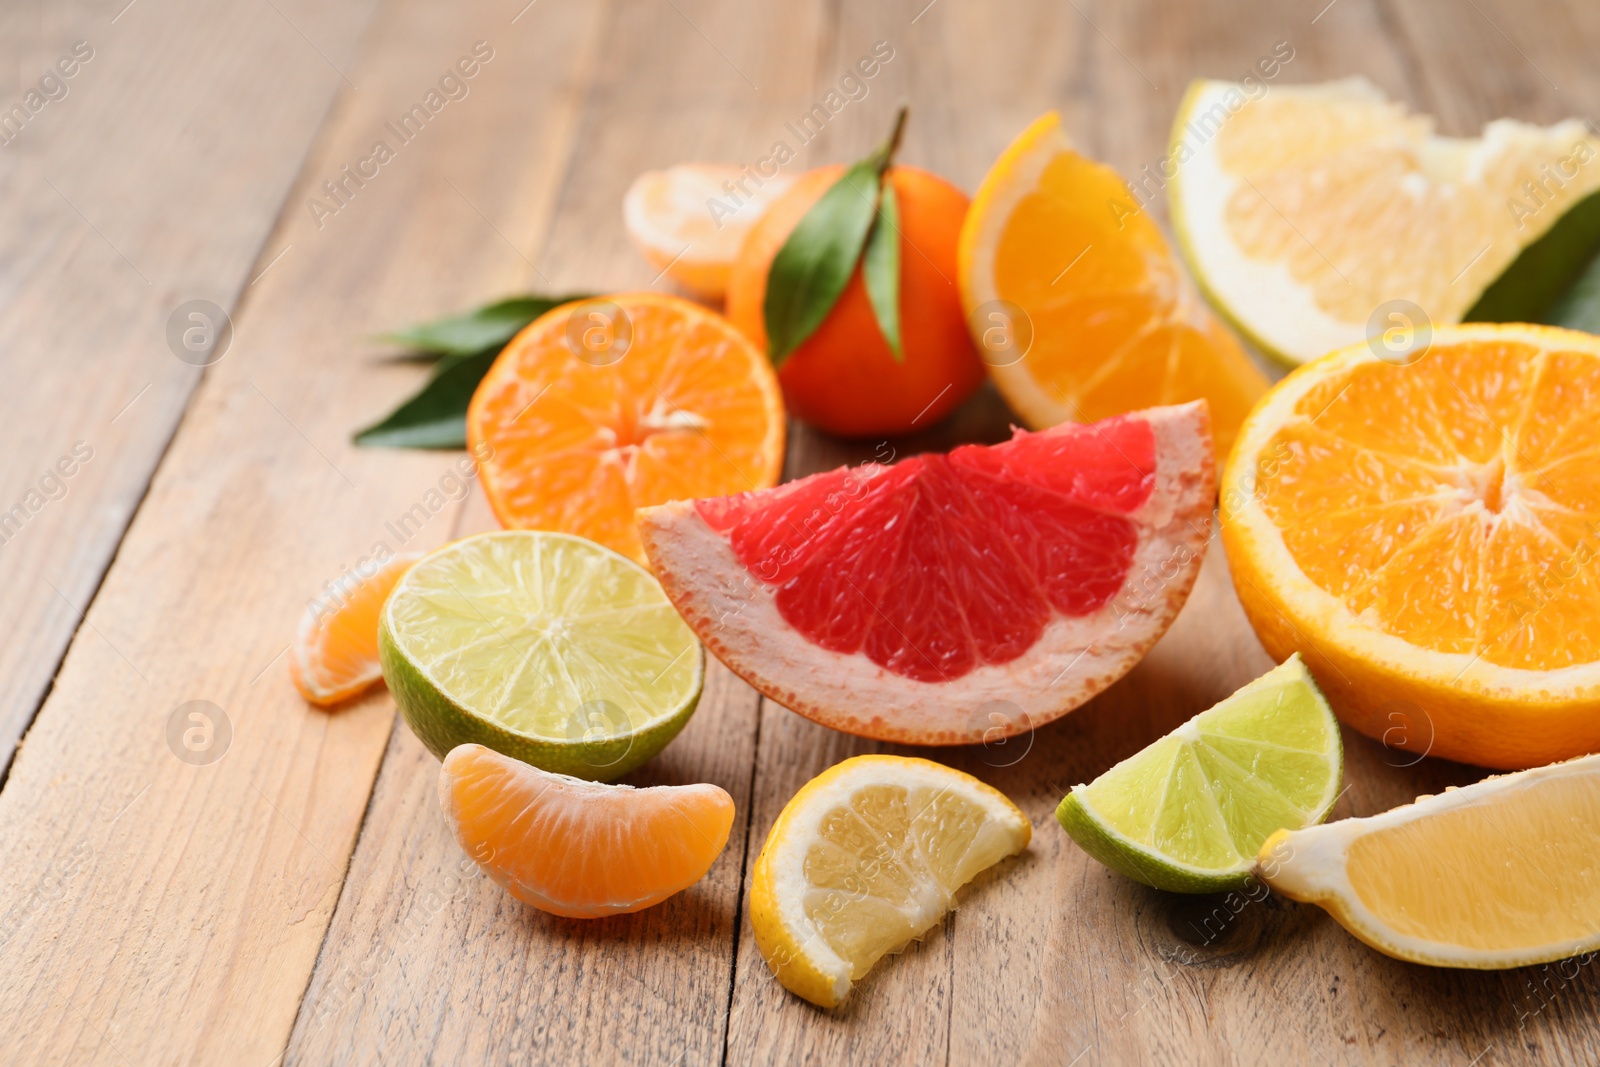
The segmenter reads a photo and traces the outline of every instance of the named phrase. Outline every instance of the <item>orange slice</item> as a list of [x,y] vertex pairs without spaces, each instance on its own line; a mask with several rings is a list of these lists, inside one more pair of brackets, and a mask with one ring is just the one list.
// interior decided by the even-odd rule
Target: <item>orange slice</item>
[[308,607],[290,650],[290,675],[295,686],[306,700],[320,706],[333,706],[363,691],[382,678],[379,660],[378,635],[380,612],[389,592],[421,554],[405,553],[393,556],[367,578],[347,578],[333,597],[315,599]]
[[1201,399],[1208,400],[1218,457],[1226,457],[1240,422],[1267,387],[1266,378],[1196,294],[1155,223],[1136,203],[1126,184],[1114,171],[1073,151],[1054,111],[1033,122],[997,159],[976,194],[962,231],[959,253],[960,281],[969,323],[995,383],[1014,410],[1034,429],[1069,421],[1090,422],[1128,411]]
[[641,174],[630,186],[622,202],[626,229],[643,256],[651,265],[703,300],[721,300],[727,288],[730,272],[746,234],[774,200],[792,185],[794,179],[781,173],[765,179],[747,167],[701,163],[689,163]]
[[1281,658],[1300,650],[1339,715],[1358,730],[1393,744],[1491,768],[1523,768],[1600,749],[1600,467],[1600,338],[1580,332],[1525,325],[1471,325],[1437,329],[1430,348],[1406,364],[1389,363],[1364,342],[1305,365],[1277,386],[1246,421],[1223,481],[1221,515],[1224,544],[1243,605],[1268,651]]
[[455,747],[443,760],[439,782],[440,803],[460,845],[482,870],[517,898],[547,912],[572,918],[594,918],[641,910],[660,902],[700,880],[725,847],[734,817],[734,802],[724,790],[711,784],[642,788],[594,783],[540,770],[475,743]]
[[634,524],[634,509],[678,499],[709,497],[773,486],[781,473],[785,425],[780,390],[768,359],[724,318],[682,298],[656,293],[632,293],[562,305],[536,320],[506,346],[477,388],[467,415],[468,443],[480,459],[481,481],[492,509],[506,528],[555,530],[584,536],[643,563],[645,558]]

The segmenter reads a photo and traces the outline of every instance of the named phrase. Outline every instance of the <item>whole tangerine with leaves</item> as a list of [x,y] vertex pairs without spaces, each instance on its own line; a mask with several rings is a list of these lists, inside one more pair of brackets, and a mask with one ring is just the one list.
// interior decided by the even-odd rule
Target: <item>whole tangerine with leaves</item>
[[726,309],[731,321],[773,359],[789,412],[830,433],[847,437],[891,436],[928,428],[950,413],[981,384],[986,373],[964,322],[957,266],[957,246],[970,199],[958,187],[923,169],[891,164],[900,125],[893,137],[871,155],[852,166],[829,165],[806,172],[768,208],[746,237],[730,274]]

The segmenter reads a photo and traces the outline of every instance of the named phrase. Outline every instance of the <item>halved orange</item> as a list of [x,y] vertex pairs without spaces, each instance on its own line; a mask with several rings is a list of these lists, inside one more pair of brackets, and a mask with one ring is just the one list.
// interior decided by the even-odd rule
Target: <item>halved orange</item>
[[1307,364],[1280,383],[1247,419],[1222,482],[1222,536],[1241,601],[1268,652],[1281,658],[1300,650],[1339,716],[1358,730],[1391,744],[1483,766],[1518,769],[1600,750],[1600,349],[1600,337],[1541,326],[1480,324],[1437,329],[1421,355],[1399,364],[1378,356],[1381,345],[1364,342]]
[[572,918],[593,918],[642,910],[664,900],[701,879],[726,845],[734,817],[734,802],[724,790],[711,784],[641,788],[597,783],[543,771],[475,743],[455,747],[442,761],[439,783],[440,803],[461,847],[489,876],[517,898],[547,912]]
[[333,596],[315,598],[308,606],[290,650],[290,672],[293,683],[305,699],[320,706],[332,706],[358,694],[381,679],[378,643],[379,616],[387,595],[410,566],[420,557],[420,553],[401,553],[381,563],[369,577],[351,573],[341,580]]
[[974,198],[962,231],[959,252],[960,280],[968,321],[993,380],[1010,405],[1032,428],[1093,421],[1124,412],[1200,399],[1208,400],[1217,455],[1226,458],[1239,424],[1267,387],[1267,379],[1198,296],[1154,222],[1116,172],[1074,151],[1054,111],[1036,120],[997,158]]
[[507,345],[476,389],[467,417],[468,443],[480,460],[481,482],[494,512],[505,527],[573,532],[645,563],[633,516],[637,507],[772,487],[781,473],[785,429],[784,410],[776,377],[765,355],[721,316],[682,298],[656,293],[631,293],[561,305],[532,323]]

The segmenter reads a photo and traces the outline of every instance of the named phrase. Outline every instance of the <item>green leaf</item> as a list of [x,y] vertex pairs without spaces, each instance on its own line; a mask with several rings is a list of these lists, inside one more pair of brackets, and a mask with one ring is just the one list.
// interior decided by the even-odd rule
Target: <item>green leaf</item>
[[584,294],[558,297],[524,296],[508,298],[465,313],[448,316],[383,335],[383,339],[420,350],[455,356],[471,356],[503,345],[524,327],[550,309],[573,300],[584,299]]
[[1600,334],[1600,255],[1597,255],[1541,321],[1546,324],[1560,326]]
[[369,446],[428,449],[460,449],[466,447],[466,412],[476,387],[499,353],[499,346],[468,355],[444,357],[422,388],[383,419],[353,435],[357,444]]
[[796,226],[771,263],[764,300],[764,313],[770,358],[777,367],[819,327],[838,300],[855,269],[874,218],[880,182],[876,159],[870,158],[852,166],[820,197]]
[[777,367],[810,336],[830,314],[860,260],[878,210],[883,175],[897,150],[907,116],[907,108],[900,107],[891,136],[864,159],[851,166],[803,216],[773,260],[769,270],[763,310],[770,359]]
[[899,310],[900,276],[900,233],[896,195],[892,183],[885,181],[882,185],[877,215],[862,256],[862,269],[867,293],[880,329],[896,362],[903,362],[904,358],[901,340]]
[[1480,297],[1464,317],[1464,321],[1521,322],[1573,325],[1583,320],[1593,325],[1600,324],[1600,294],[1593,285],[1584,290],[1579,283],[1587,274],[1594,274],[1594,261],[1600,249],[1600,193],[1593,193],[1572,207],[1545,234],[1524,249]]

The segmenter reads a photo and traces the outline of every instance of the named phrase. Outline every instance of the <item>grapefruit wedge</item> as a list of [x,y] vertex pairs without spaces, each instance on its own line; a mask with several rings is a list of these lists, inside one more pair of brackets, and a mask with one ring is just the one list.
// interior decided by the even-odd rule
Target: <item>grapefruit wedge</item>
[[910,744],[945,745],[989,742],[1039,726],[1081,705],[1127,672],[1165,631],[1192,588],[1209,537],[1215,478],[1209,420],[1204,401],[1016,435],[1006,443],[822,473],[767,490],[640,509],[641,540],[667,595],[709,649],[765,695],[819,723],[857,735]]

